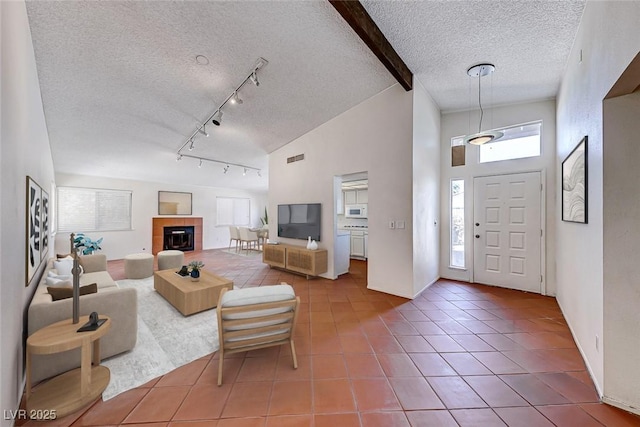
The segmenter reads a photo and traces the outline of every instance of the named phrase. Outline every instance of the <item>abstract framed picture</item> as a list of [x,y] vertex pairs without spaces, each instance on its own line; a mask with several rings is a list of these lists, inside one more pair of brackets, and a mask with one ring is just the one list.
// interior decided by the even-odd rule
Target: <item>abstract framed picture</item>
[[167,191],[158,191],[158,215],[192,215],[192,193]]
[[48,252],[49,248],[50,220],[50,203],[49,194],[42,188],[41,207],[40,213],[41,217],[40,225],[41,223],[40,242],[40,257],[41,261],[46,260],[46,256]]
[[42,191],[40,187],[31,177],[27,176],[27,193],[26,202],[27,202],[26,229],[26,286],[28,286],[40,264],[41,260],[41,254],[40,250],[41,240],[41,201]]
[[573,222],[587,224],[588,220],[588,163],[587,159],[588,151],[588,138],[586,135],[577,145],[565,159],[562,163],[562,220],[568,222]]

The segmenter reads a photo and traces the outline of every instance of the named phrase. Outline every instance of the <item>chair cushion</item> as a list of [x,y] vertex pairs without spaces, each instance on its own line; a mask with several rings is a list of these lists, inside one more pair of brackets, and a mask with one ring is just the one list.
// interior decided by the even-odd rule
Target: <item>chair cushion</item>
[[[295,293],[292,287],[287,284],[257,287],[241,289],[228,290],[223,296],[220,304],[221,308],[236,307],[255,304],[285,301],[295,299]],[[255,317],[265,316],[283,313],[290,311],[288,307],[277,308],[258,310],[242,313],[226,314],[222,317],[225,320],[249,319]],[[229,330],[241,330],[283,323],[282,321],[263,321],[225,329]],[[272,332],[271,334],[280,332]]]

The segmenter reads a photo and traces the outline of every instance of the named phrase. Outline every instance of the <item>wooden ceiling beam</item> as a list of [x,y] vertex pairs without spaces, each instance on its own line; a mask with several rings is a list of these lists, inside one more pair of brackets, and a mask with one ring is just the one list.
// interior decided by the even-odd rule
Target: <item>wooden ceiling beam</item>
[[410,69],[405,64],[360,2],[356,0],[328,0],[331,4],[358,35],[389,71],[403,87],[407,91],[412,90],[412,81],[413,75]]

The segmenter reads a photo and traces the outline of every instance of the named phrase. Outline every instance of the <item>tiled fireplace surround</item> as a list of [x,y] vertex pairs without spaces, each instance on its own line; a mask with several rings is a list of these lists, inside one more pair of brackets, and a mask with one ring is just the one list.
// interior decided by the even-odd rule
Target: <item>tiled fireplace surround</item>
[[202,217],[154,217],[152,220],[152,252],[154,255],[163,250],[164,227],[169,227],[194,226],[194,251],[202,251]]

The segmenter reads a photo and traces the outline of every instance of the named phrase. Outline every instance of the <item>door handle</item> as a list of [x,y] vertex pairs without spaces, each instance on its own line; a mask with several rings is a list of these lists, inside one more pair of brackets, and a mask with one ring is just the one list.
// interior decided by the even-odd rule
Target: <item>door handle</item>
[[480,224],[476,222],[475,225],[475,226],[479,226]]
[[480,238],[480,236],[481,235],[477,234],[476,233],[475,238]]

